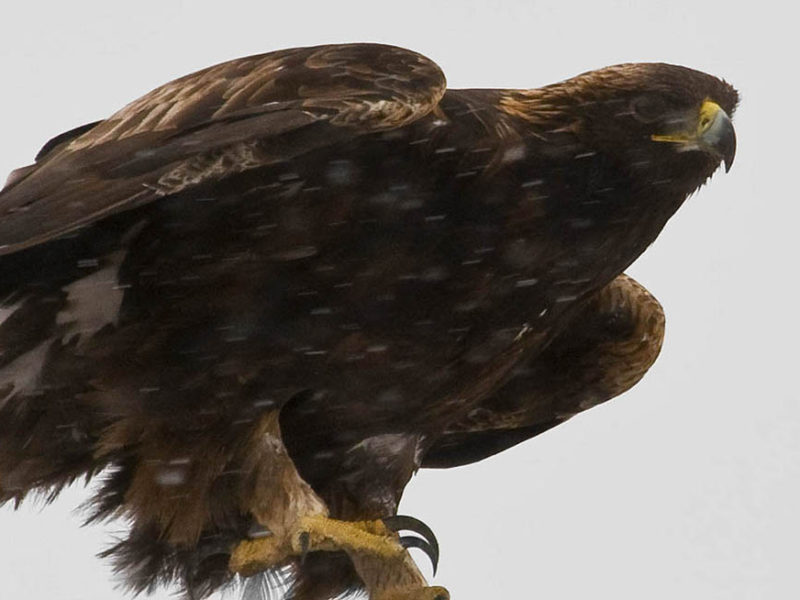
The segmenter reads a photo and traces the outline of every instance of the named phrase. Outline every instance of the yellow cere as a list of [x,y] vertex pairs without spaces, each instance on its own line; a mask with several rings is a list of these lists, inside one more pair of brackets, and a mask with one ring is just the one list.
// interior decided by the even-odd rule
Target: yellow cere
[[699,115],[698,133],[701,133],[708,129],[715,119],[719,111],[723,109],[717,104],[709,99],[705,99],[700,108]]

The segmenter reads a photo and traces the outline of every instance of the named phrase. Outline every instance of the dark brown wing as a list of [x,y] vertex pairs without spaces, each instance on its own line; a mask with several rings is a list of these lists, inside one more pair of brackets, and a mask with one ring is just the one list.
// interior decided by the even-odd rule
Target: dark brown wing
[[662,306],[644,287],[627,275],[621,274],[592,297],[570,323],[534,361],[515,370],[513,376],[475,411],[450,427],[434,444],[424,459],[423,467],[446,468],[476,462],[511,447],[562,423],[577,414],[624,393],[639,381],[656,360],[663,342],[665,322]]
[[437,65],[425,57],[405,49],[375,44],[349,44],[293,49],[244,58],[217,65],[162,85],[76,137],[56,137],[34,166],[18,170],[0,194],[0,254],[6,254],[51,239],[104,217],[213,179],[298,156],[310,150],[354,136],[403,126],[431,112],[445,93],[445,78]]

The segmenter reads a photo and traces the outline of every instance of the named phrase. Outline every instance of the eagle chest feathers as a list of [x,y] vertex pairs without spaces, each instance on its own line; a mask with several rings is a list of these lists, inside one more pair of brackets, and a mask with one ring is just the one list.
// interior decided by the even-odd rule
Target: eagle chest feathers
[[[32,165],[13,171],[0,197],[0,500],[20,500],[35,490],[56,493],[75,478],[104,472],[91,518],[128,517],[129,534],[108,552],[135,591],[175,581],[194,599],[241,577],[246,587],[289,577],[295,599],[314,600],[365,588],[375,600],[446,599],[444,588],[428,587],[405,549],[417,545],[437,560],[438,548],[430,530],[415,519],[394,517],[404,487],[420,467],[448,467],[474,462],[523,441],[627,390],[641,378],[659,354],[665,321],[658,301],[622,271],[652,242],[681,203],[734,155],[736,91],[722,80],[683,67],[661,64],[620,64],[535,90],[449,90],[436,63],[412,51],[370,43],[292,49],[223,63],[163,85],[103,120],[66,132],[47,143]],[[400,528],[420,535],[397,537]]]

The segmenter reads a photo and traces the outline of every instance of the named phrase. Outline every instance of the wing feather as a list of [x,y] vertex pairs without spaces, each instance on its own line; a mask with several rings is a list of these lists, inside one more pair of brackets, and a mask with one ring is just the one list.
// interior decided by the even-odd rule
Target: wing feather
[[375,44],[345,44],[285,50],[226,62],[169,82],[127,105],[109,118],[77,134],[59,136],[32,166],[17,170],[0,194],[0,254],[6,254],[52,239],[111,214],[136,207],[203,182],[294,157],[314,149],[360,135],[402,127],[430,113],[442,98],[446,86],[443,74],[434,62],[407,49]]

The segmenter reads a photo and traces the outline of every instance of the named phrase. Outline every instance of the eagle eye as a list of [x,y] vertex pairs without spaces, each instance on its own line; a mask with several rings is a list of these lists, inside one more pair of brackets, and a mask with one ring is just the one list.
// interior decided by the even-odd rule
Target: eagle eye
[[646,94],[635,98],[631,104],[631,111],[635,118],[641,122],[648,123],[655,121],[664,116],[668,109],[666,100],[661,96],[653,94]]

